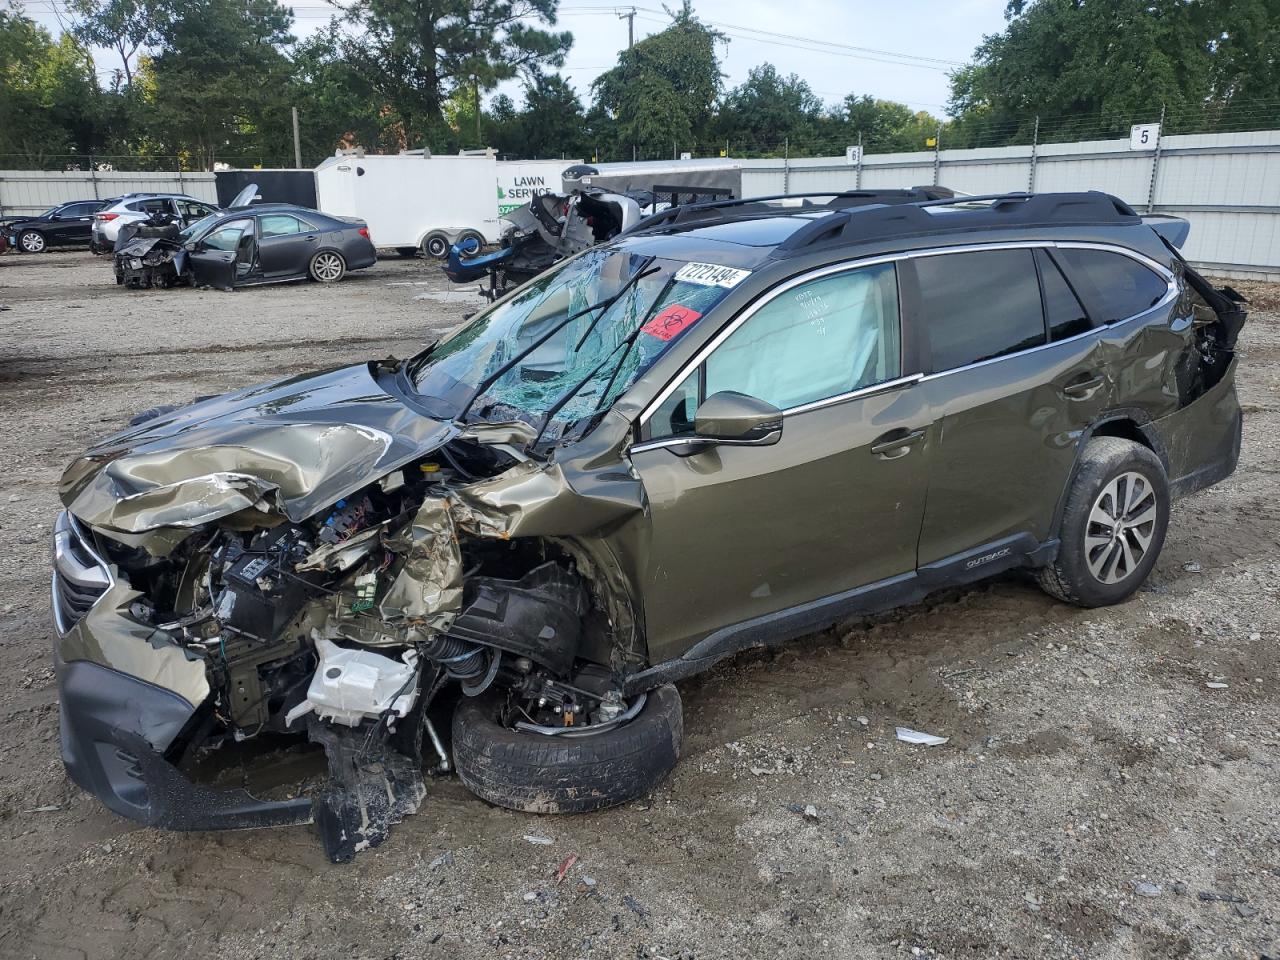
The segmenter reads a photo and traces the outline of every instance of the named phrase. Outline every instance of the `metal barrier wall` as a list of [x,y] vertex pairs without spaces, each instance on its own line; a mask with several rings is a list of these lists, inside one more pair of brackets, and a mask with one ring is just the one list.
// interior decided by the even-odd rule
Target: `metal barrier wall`
[[931,183],[974,194],[1026,191],[1102,190],[1117,195],[1141,213],[1164,213],[1185,217],[1193,224],[1184,253],[1191,262],[1209,273],[1241,278],[1280,281],[1280,131],[1167,136],[1153,141],[1150,149],[1132,150],[1128,139],[862,156],[860,163],[849,164],[844,157],[742,161],[743,196],[841,189],[895,188]]
[[26,171],[0,170],[0,217],[12,217],[38,214],[58,204],[73,200],[106,199],[135,192],[181,193],[211,203],[217,203],[214,173],[208,172],[189,173],[169,172],[80,171]]

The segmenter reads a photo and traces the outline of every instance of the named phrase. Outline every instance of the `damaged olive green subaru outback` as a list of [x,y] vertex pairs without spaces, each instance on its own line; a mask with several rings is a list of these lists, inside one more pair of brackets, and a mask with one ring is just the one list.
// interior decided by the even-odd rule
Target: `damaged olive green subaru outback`
[[[1233,381],[1241,299],[1204,282],[1175,251],[1187,234],[1184,221],[1142,217],[1106,194],[1084,192],[918,202],[909,195],[794,197],[674,208],[543,273],[418,355],[280,381],[142,418],[81,456],[63,476],[53,588],[63,757],[71,777],[121,815],[174,830],[316,822],[335,861],[376,843],[424,797],[423,770],[456,772],[483,799],[530,812],[586,811],[643,795],[674,766],[682,746],[681,702],[672,684],[745,647],[770,644],[1014,567],[1034,568],[1052,595],[1086,607],[1123,601],[1144,581],[1160,552],[1173,498],[1227,477],[1237,462],[1242,421]],[[200,780],[201,758],[250,738],[288,735],[324,747],[329,773],[311,797],[267,799]]]

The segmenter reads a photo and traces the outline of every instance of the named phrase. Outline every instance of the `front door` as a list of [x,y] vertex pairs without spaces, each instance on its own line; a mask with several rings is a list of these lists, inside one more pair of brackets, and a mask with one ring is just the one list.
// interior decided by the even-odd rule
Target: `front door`
[[241,269],[237,263],[244,260],[245,238],[252,253],[254,232],[252,219],[241,219],[222,224],[198,241],[187,257],[187,263],[198,285],[226,289],[233,286]]
[[929,375],[921,382],[938,429],[919,553],[921,570],[937,567],[940,573],[977,575],[1012,563],[1050,537],[1055,509],[1071,473],[1081,432],[1106,409],[1115,393],[1103,347],[1078,299],[1046,250],[1010,248],[915,257],[912,262],[918,281],[923,351]]
[[[721,335],[699,365],[652,407],[630,456],[648,495],[650,538],[641,583],[651,662],[669,659],[720,628],[789,611],[865,585],[913,575],[927,480],[929,408],[915,377],[903,375],[896,269],[889,263],[789,282],[754,306]],[[688,453],[697,403],[719,391],[737,391],[767,401],[785,412],[783,435],[773,446],[716,446]]]

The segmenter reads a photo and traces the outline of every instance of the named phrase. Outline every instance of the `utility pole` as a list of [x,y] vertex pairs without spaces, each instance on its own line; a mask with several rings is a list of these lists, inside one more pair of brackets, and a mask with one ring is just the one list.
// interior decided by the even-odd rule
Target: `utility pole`
[[295,163],[295,167],[300,169],[302,167],[300,143],[299,118],[297,107],[291,107]]
[[634,21],[636,14],[636,10],[633,6],[627,13],[617,13],[618,19],[626,19],[628,22],[628,50],[634,45]]

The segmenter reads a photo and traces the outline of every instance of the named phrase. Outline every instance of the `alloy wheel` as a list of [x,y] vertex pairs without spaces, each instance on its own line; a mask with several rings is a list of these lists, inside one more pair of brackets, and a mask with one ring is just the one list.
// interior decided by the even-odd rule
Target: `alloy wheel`
[[336,254],[330,253],[318,254],[313,263],[313,272],[316,278],[323,282],[331,282],[336,280],[342,275],[343,269],[342,261]]
[[21,235],[19,242],[25,252],[30,253],[39,253],[43,251],[46,245],[44,237],[38,232],[31,231]]
[[1127,579],[1140,566],[1150,547],[1156,528],[1159,506],[1154,488],[1145,476],[1132,470],[1117,476],[1105,484],[1095,500],[1089,515],[1084,537],[1085,556],[1088,568],[1093,577],[1103,584],[1115,584]]

